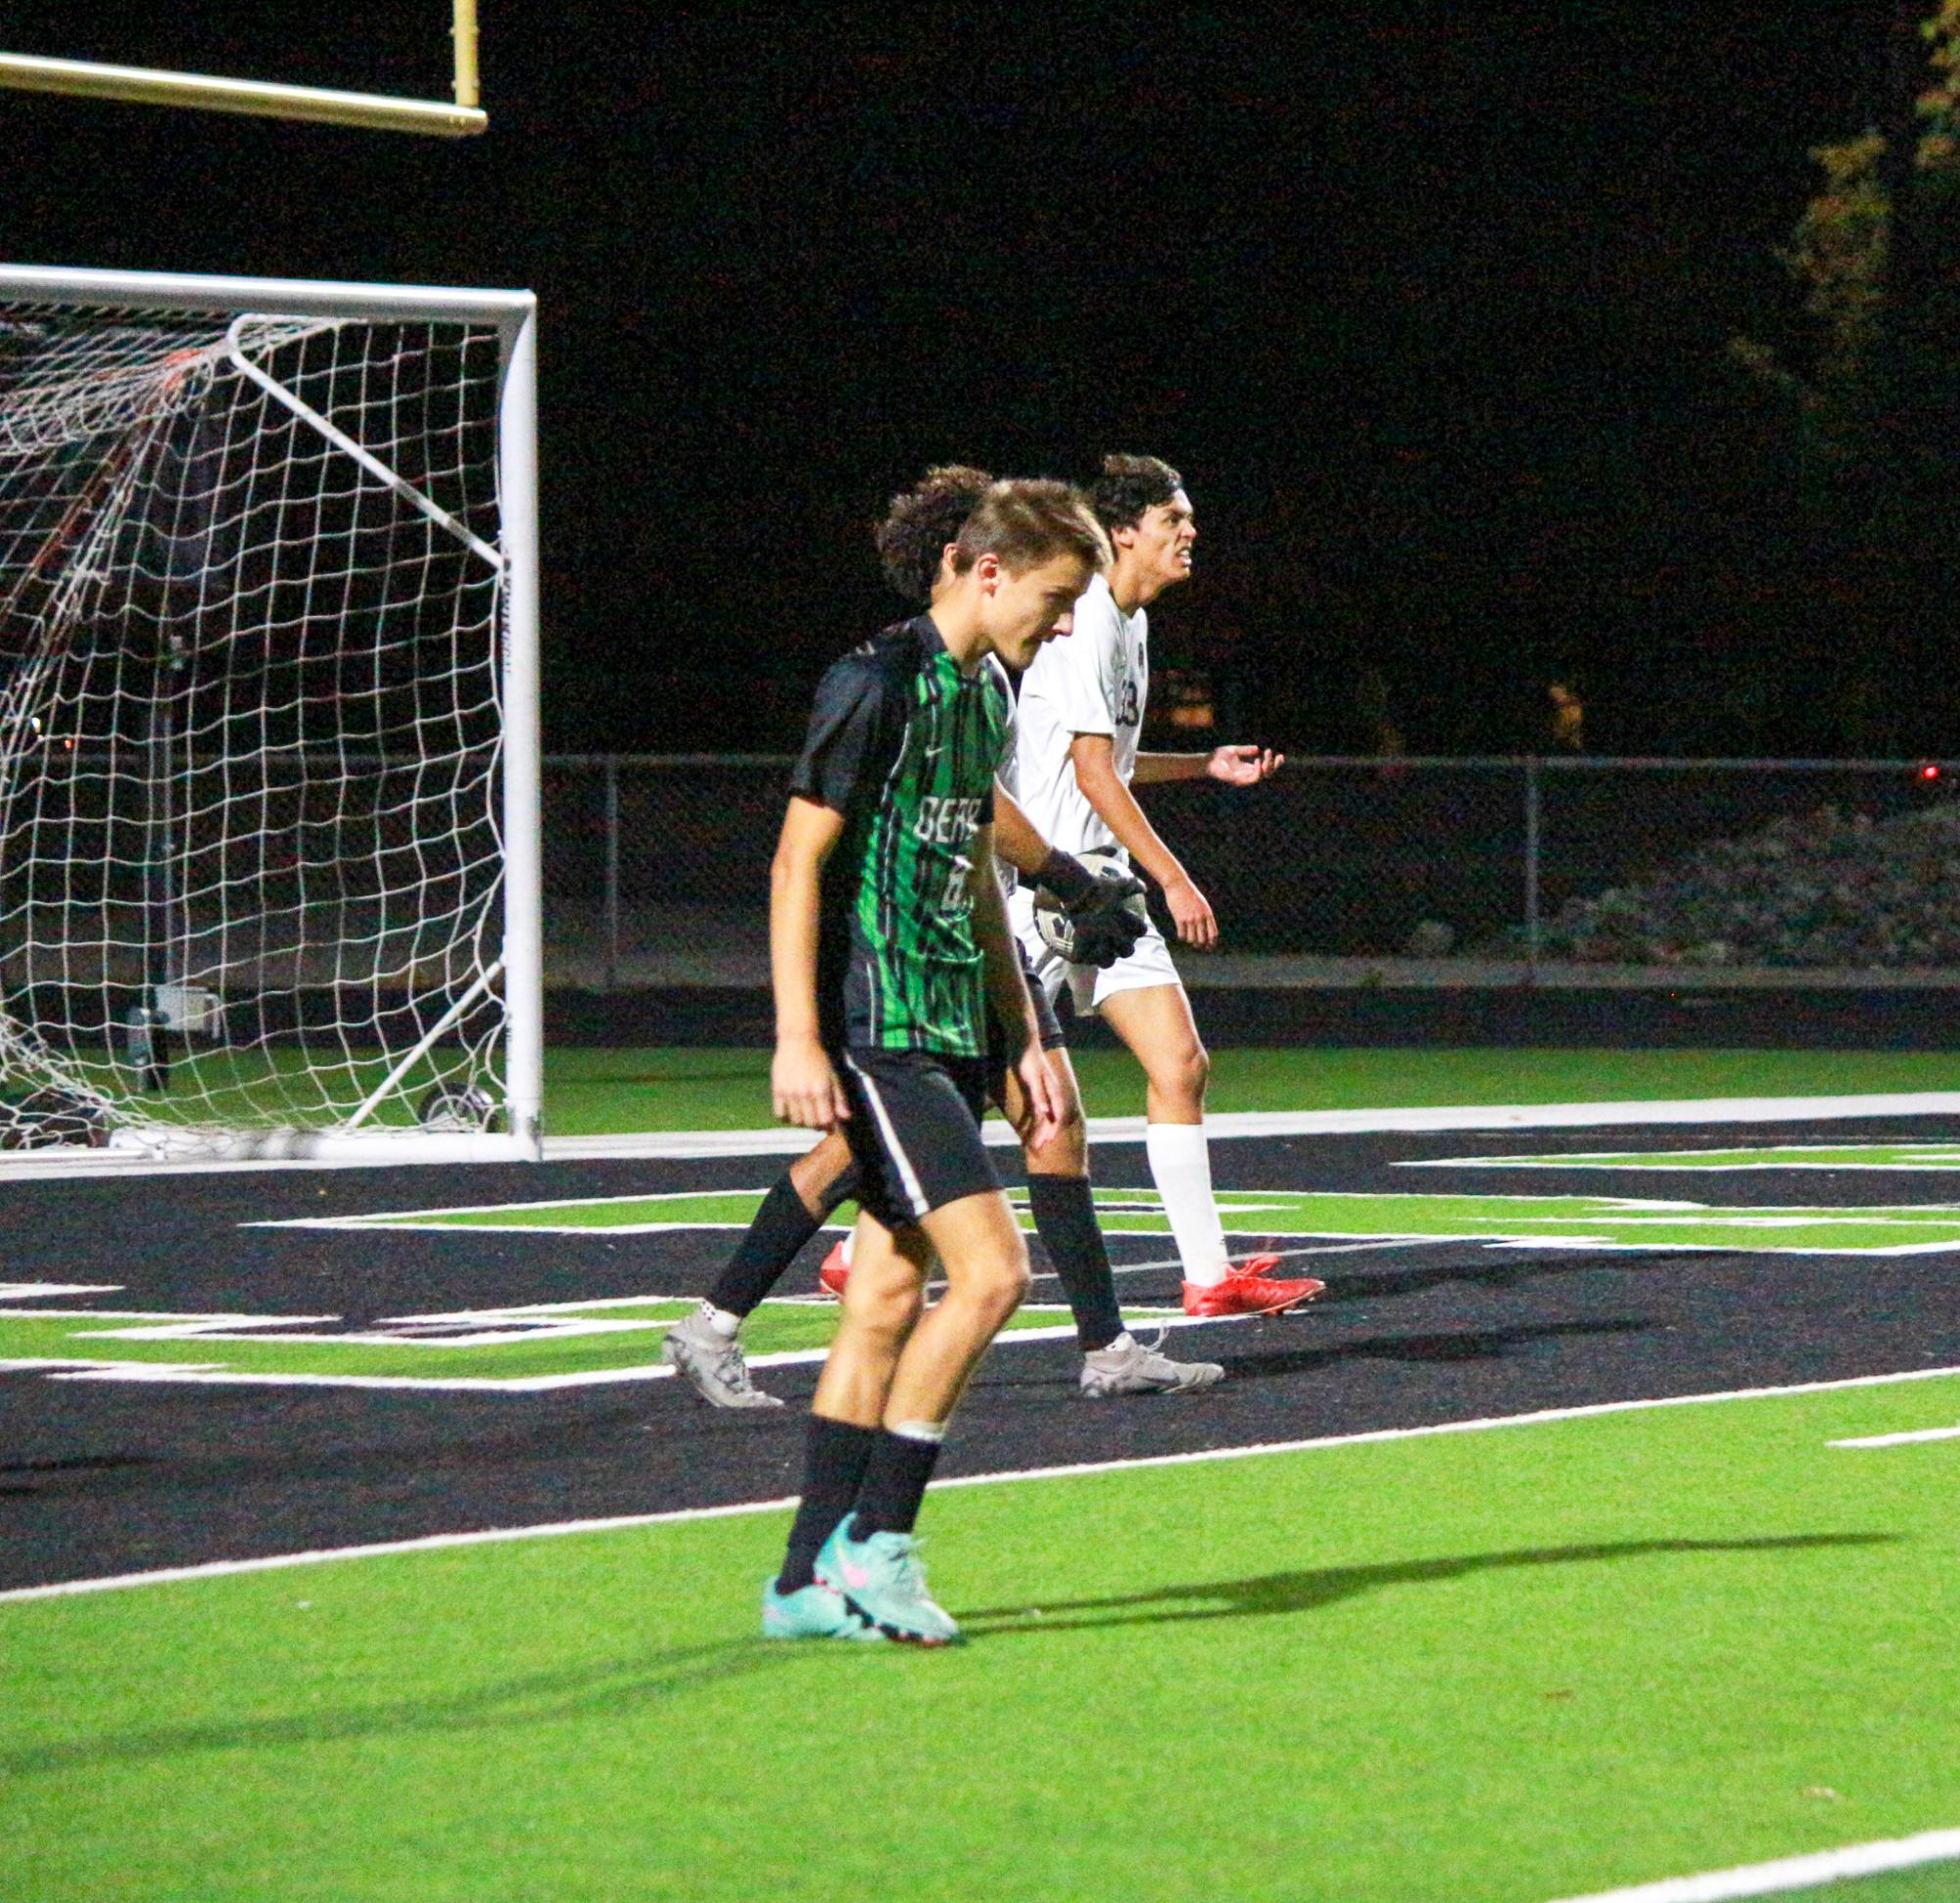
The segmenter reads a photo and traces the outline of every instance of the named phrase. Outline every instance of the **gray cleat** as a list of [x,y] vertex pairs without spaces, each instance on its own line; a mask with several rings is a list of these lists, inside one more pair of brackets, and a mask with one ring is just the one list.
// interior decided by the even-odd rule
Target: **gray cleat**
[[661,1348],[662,1358],[690,1382],[702,1399],[721,1408],[779,1408],[784,1403],[755,1387],[749,1376],[740,1339],[725,1337],[714,1328],[704,1309],[697,1309],[669,1328]]
[[1171,1361],[1155,1347],[1148,1347],[1126,1335],[1109,1347],[1085,1353],[1079,1383],[1084,1394],[1093,1398],[1155,1393],[1184,1394],[1212,1388],[1225,1377],[1220,1364]]

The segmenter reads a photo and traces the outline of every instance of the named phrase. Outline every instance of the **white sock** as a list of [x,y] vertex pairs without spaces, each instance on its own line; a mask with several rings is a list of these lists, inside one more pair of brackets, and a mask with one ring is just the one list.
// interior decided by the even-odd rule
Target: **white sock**
[[1146,1125],[1146,1148],[1150,1167],[1169,1218],[1186,1281],[1199,1286],[1215,1286],[1226,1278],[1228,1262],[1221,1223],[1213,1192],[1206,1135],[1202,1124],[1191,1125],[1151,1122]]
[[1093,1354],[1118,1355],[1127,1353],[1135,1347],[1133,1338],[1126,1330],[1100,1349],[1089,1352]]
[[715,1307],[704,1300],[701,1306],[704,1317],[717,1335],[726,1340],[733,1340],[741,1328],[742,1317]]
[[889,1431],[897,1437],[920,1444],[936,1445],[943,1443],[946,1433],[946,1422],[907,1421],[895,1423]]

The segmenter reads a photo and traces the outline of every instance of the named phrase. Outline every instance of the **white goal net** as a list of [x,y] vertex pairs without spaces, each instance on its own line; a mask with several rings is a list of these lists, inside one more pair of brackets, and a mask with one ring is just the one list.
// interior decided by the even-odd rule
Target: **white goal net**
[[84,1145],[180,1155],[535,1155],[537,1130],[536,686],[528,299],[291,285],[0,271],[0,1151]]

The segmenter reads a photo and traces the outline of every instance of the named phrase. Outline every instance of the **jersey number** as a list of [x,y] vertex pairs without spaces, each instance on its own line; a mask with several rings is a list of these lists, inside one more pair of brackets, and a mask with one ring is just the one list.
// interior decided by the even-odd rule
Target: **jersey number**
[[1137,685],[1133,679],[1126,679],[1123,685],[1116,724],[1121,727],[1133,727],[1138,724],[1139,710]]
[[944,916],[960,916],[972,911],[971,862],[962,858],[956,860],[948,874],[942,896],[940,911]]

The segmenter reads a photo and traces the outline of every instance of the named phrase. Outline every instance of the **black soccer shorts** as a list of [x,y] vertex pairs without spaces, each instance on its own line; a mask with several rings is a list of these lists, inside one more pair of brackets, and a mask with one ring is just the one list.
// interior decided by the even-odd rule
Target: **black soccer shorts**
[[921,1216],[974,1194],[1001,1190],[1001,1182],[980,1137],[990,1070],[989,1060],[920,1051],[896,1051],[855,1046],[844,1050],[837,1068],[852,1111],[842,1127],[858,1171],[859,1206],[888,1228],[914,1226]]

